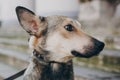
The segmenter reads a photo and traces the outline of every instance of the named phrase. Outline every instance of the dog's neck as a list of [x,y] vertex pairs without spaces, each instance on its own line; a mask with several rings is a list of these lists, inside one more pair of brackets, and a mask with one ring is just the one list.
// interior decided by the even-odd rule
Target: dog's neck
[[61,62],[51,61],[47,61],[46,59],[46,55],[42,54],[41,54],[36,50],[34,50],[33,53],[34,58],[41,64],[46,65],[54,63],[61,64],[65,64]]
[[[38,75],[40,75],[40,79],[38,80],[73,80],[73,72],[72,61],[71,61],[67,63],[51,63],[47,65],[43,65],[43,64],[37,62],[37,65],[38,63],[40,67],[36,67],[41,71],[41,74]],[[42,69],[41,67],[42,65]]]
[[[34,56],[32,63],[33,61],[34,66],[32,70],[33,71],[35,72],[30,73],[28,78],[31,76],[33,76],[31,77],[35,79],[33,80],[74,80],[73,77],[74,79],[73,75],[73,71],[72,60],[66,63],[52,62],[45,62],[43,57],[41,55],[35,54],[35,50],[34,53],[33,57]],[[28,76],[27,74],[26,78]],[[28,80],[30,79],[26,79]]]

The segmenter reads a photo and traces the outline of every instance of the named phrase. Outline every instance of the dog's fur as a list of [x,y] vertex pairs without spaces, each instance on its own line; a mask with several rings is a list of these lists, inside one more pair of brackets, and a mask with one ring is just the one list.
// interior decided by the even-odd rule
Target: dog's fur
[[[23,7],[19,6],[16,9],[17,16],[19,21],[21,25],[31,36],[29,41],[29,45],[35,52],[35,56],[33,53],[32,58],[30,64],[28,68],[25,73],[24,78],[26,80],[74,80],[72,64],[72,58],[77,57],[81,57],[88,58],[98,54],[103,48],[105,44],[89,36],[82,31],[81,28],[82,25],[77,21],[66,17],[64,16],[49,16],[47,17],[37,16],[31,11]],[[39,58],[40,56],[40,60]]]

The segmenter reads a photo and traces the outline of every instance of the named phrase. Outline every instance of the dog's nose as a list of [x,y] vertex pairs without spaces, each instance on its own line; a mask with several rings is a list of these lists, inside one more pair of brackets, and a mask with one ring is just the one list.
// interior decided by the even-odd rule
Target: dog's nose
[[96,40],[98,39],[93,39],[94,46],[95,50],[99,51],[98,52],[103,50],[103,49],[105,45],[103,42]]
[[100,51],[102,51],[105,45],[103,42],[100,42],[98,46]]

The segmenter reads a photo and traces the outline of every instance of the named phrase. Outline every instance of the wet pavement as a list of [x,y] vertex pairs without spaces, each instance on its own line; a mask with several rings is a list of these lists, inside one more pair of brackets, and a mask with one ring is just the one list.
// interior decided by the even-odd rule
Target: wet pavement
[[[18,70],[9,65],[5,64],[1,62],[0,63],[0,76],[3,76],[1,77],[6,78],[16,73],[17,71],[18,73]],[[20,77],[15,80],[23,80],[23,76]]]
[[101,55],[106,55],[116,57],[120,57],[120,50],[112,50],[104,49],[102,53],[101,51]]
[[107,72],[96,69],[86,67],[82,67],[80,66],[74,65],[74,72],[76,76],[80,76],[88,79],[89,80],[120,80],[120,73],[115,73]]

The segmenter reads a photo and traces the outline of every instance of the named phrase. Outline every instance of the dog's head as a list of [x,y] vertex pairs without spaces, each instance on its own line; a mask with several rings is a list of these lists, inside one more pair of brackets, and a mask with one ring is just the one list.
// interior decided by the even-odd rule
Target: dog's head
[[46,54],[48,62],[49,61],[66,62],[70,60],[74,57],[83,57],[87,58],[91,57],[95,55],[98,55],[100,51],[102,51],[104,47],[104,43],[99,41],[96,39],[88,35],[81,30],[81,26],[82,26],[78,21],[62,16],[49,16],[47,17],[37,16],[31,11],[23,7],[20,7],[20,6],[16,8],[16,12],[18,17],[18,19],[21,25],[31,36],[29,43],[31,44],[29,44],[34,50],[35,48],[38,52],[39,50],[39,54]]

